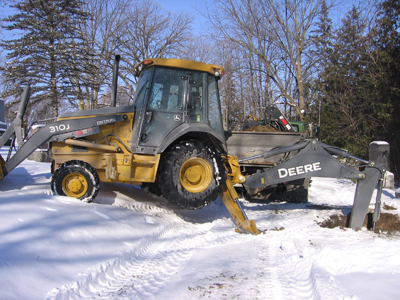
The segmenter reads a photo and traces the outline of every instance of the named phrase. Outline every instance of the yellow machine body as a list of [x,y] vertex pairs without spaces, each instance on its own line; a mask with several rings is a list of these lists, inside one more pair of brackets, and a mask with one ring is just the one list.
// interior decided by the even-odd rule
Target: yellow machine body
[[[154,182],[156,175],[161,154],[151,155],[132,154],[128,151],[129,143],[132,136],[132,130],[134,117],[134,113],[128,113],[125,121],[107,125],[100,126],[100,132],[96,134],[85,137],[85,140],[80,140],[68,139],[63,142],[52,142],[53,171],[65,162],[72,160],[81,160],[86,162],[95,168],[102,182],[118,182],[130,184],[140,184],[143,182]],[[68,118],[60,118],[59,121],[68,120]]]

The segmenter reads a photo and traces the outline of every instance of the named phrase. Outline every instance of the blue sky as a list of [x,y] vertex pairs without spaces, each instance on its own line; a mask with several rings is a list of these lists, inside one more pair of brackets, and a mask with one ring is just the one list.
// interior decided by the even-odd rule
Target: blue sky
[[193,18],[193,28],[195,31],[200,31],[202,27],[208,21],[197,11],[205,8],[205,2],[210,4],[213,2],[210,0],[152,0],[155,2],[160,4],[165,10],[173,13],[186,12],[190,14]]
[[[214,0],[151,0],[154,2],[160,4],[165,11],[169,11],[173,13],[186,12],[190,14],[193,18],[193,22],[192,26],[195,34],[199,34],[203,28],[207,28],[207,20],[198,12],[205,9],[205,4],[212,6]],[[335,13],[333,17],[336,17],[341,20],[351,7],[352,4],[356,4],[365,1],[372,1],[370,0],[337,0],[335,8]],[[0,19],[13,13],[7,5],[6,6],[2,5],[4,6],[0,6]]]
[[[173,13],[186,12],[190,14],[193,18],[193,28],[196,32],[200,31],[206,20],[196,9],[201,9],[205,7],[205,3],[212,3],[212,0],[153,0],[153,2],[160,4],[165,10]],[[5,7],[0,7],[0,18],[2,18],[12,14],[13,13],[8,6],[3,6]]]

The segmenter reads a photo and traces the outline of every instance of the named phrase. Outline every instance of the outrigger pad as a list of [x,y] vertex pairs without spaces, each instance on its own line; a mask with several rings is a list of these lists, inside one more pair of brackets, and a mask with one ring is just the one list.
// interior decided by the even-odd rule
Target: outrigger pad
[[350,218],[349,227],[353,229],[357,229],[362,227],[364,223],[365,218],[368,212],[368,210],[374,190],[381,176],[382,171],[378,168],[369,168],[364,172],[365,178],[357,181],[356,191],[353,206],[352,212]]

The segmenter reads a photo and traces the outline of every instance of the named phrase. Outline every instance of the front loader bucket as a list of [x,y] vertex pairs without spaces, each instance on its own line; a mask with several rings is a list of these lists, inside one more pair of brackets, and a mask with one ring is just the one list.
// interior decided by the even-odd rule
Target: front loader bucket
[[[378,168],[369,168],[364,172],[365,178],[357,181],[357,185],[356,190],[351,217],[350,215],[349,227],[353,229],[358,229],[362,227],[364,223],[365,218],[367,214],[371,199],[375,188],[378,182],[378,180],[382,180],[382,171]],[[379,190],[378,189],[378,197],[382,191]],[[379,209],[380,208],[374,208]]]

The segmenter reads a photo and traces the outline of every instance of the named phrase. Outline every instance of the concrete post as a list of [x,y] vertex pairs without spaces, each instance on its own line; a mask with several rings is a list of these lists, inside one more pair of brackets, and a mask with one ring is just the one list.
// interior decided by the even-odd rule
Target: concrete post
[[390,172],[390,143],[383,141],[373,141],[369,146],[369,160],[374,162],[378,165],[382,165],[383,169],[386,171],[384,179],[383,187],[385,188],[394,189],[394,174]]

